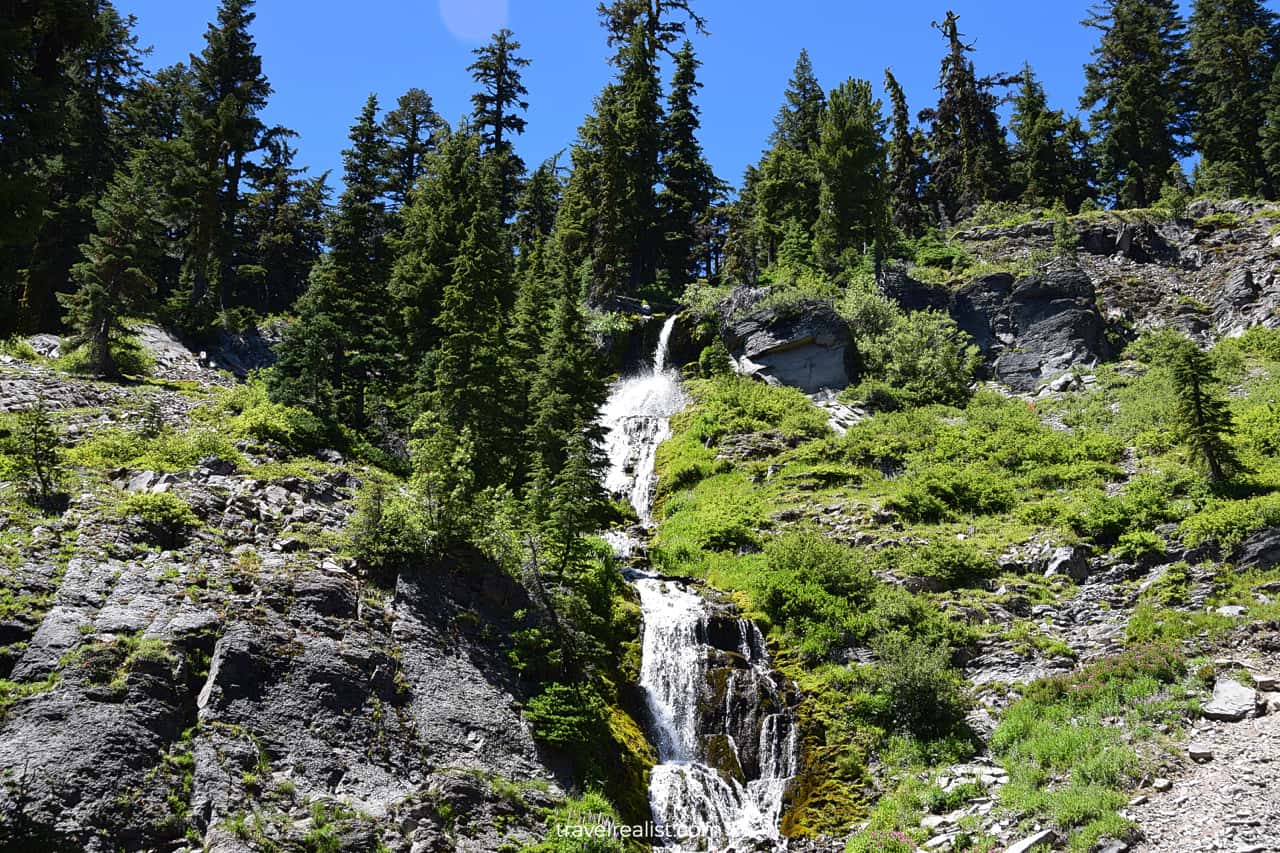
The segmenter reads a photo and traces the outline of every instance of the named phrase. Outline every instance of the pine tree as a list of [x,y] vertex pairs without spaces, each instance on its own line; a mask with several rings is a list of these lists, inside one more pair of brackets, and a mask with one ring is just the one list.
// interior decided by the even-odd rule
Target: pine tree
[[1010,127],[1013,134],[1011,182],[1024,201],[1031,204],[1050,205],[1061,203],[1070,210],[1076,210],[1089,192],[1087,161],[1082,163],[1083,133],[1074,119],[1067,119],[1061,110],[1050,110],[1044,88],[1027,63],[1020,77],[1021,85],[1014,96]]
[[601,438],[595,418],[605,398],[605,384],[595,373],[595,362],[579,296],[566,290],[557,298],[550,330],[544,344],[530,392],[531,421],[524,441],[532,475],[530,503],[534,517],[541,520],[546,518],[551,505],[554,479],[567,463],[575,437],[586,434],[592,442]]
[[930,192],[933,202],[948,220],[954,221],[984,202],[998,200],[1005,195],[1008,185],[1008,150],[1003,131],[996,113],[997,99],[991,90],[995,81],[977,78],[970,55],[974,47],[964,42],[958,27],[958,16],[949,10],[943,22],[936,25],[947,42],[948,50],[941,64],[939,84],[940,98],[936,108],[921,112],[920,119],[929,122]]
[[221,0],[216,22],[209,25],[202,54],[192,57],[191,67],[196,86],[198,104],[185,129],[204,178],[198,190],[190,269],[191,285],[190,304],[197,307],[206,297],[211,276],[218,282],[218,308],[229,308],[236,251],[236,222],[240,213],[242,180],[248,156],[259,148],[265,127],[258,117],[272,90],[262,71],[262,62],[249,29],[256,16],[251,10],[255,0]]
[[784,94],[785,102],[774,121],[774,131],[770,141],[772,146],[785,146],[807,154],[812,151],[819,141],[821,120],[826,107],[825,94],[814,73],[811,61],[806,50],[802,48]]
[[921,195],[921,188],[924,170],[920,154],[915,145],[905,93],[891,71],[885,70],[885,86],[892,108],[891,133],[888,145],[888,186],[887,191],[891,224],[909,237],[917,236],[922,232],[924,212]]
[[820,137],[814,153],[821,177],[820,212],[815,227],[815,252],[824,265],[833,272],[856,264],[862,252],[873,249],[884,252],[888,223],[885,189],[887,168],[884,146],[884,123],[881,113],[881,102],[874,98],[869,81],[849,79],[830,92],[820,126]]
[[528,109],[528,102],[522,98],[528,93],[521,79],[521,69],[529,65],[531,61],[518,55],[521,46],[510,29],[502,29],[493,36],[489,44],[472,52],[478,58],[468,68],[481,90],[472,95],[474,125],[479,134],[485,153],[495,159],[499,185],[499,205],[504,221],[513,214],[521,176],[525,170],[524,162],[515,154],[511,136],[523,133],[528,121],[520,114]]
[[1120,208],[1148,207],[1158,199],[1169,169],[1185,151],[1188,93],[1186,83],[1184,29],[1173,0],[1105,0],[1084,23],[1103,33],[1093,53],[1094,61],[1086,66],[1086,86],[1080,107],[1092,110],[1090,120],[1101,188]]
[[699,65],[690,42],[686,41],[675,57],[675,68],[668,98],[661,163],[663,188],[658,200],[664,225],[661,265],[671,293],[678,296],[689,281],[696,276],[699,245],[698,224],[708,216],[710,207],[721,190],[721,185],[704,156],[697,135],[700,126],[699,111],[694,99],[701,84],[697,81],[696,72]]
[[84,260],[72,267],[71,275],[79,287],[75,292],[58,296],[66,311],[64,320],[75,332],[73,342],[89,348],[89,366],[100,376],[115,378],[119,373],[111,348],[128,330],[123,323],[125,317],[140,312],[154,288],[154,281],[145,273],[149,259],[156,253],[155,237],[158,227],[155,218],[156,203],[143,176],[148,164],[143,151],[116,176],[95,211],[96,231],[82,247]]
[[1212,362],[1206,353],[1188,341],[1179,346],[1172,355],[1171,376],[1175,402],[1174,419],[1179,439],[1206,469],[1212,483],[1223,483],[1241,468],[1230,442],[1233,431],[1232,418],[1227,404],[1212,393],[1213,375]]
[[123,167],[129,155],[122,130],[122,106],[141,71],[141,52],[133,32],[134,18],[121,16],[110,2],[96,3],[90,40],[62,58],[70,87],[63,109],[62,135],[45,152],[39,178],[51,191],[22,278],[21,324],[28,329],[55,329],[58,323],[58,296],[67,291],[71,267],[78,259],[78,246],[90,237],[94,227],[93,209],[118,168]]
[[394,381],[397,350],[387,286],[391,256],[386,243],[391,221],[384,202],[386,146],[377,118],[377,96],[370,95],[350,133],[351,147],[343,151],[345,187],[330,223],[327,240],[330,250],[313,269],[309,289],[298,305],[299,319],[283,342],[275,394],[287,402],[311,407],[319,413],[358,428],[369,422],[369,388],[378,388],[383,398]]
[[456,255],[449,262],[448,279],[442,291],[439,315],[434,319],[440,340],[433,361],[433,385],[429,405],[455,433],[469,435],[475,446],[475,473],[478,489],[507,483],[514,438],[510,422],[515,414],[508,408],[513,392],[503,355],[505,349],[504,302],[509,290],[509,267],[505,239],[500,227],[500,209],[489,174],[480,162],[478,139],[470,137],[456,141],[466,148],[474,165],[468,191],[471,211]]
[[386,114],[383,121],[383,133],[388,148],[387,177],[387,192],[395,210],[402,209],[408,202],[409,194],[424,173],[426,157],[436,148],[442,135],[447,133],[447,125],[435,110],[431,97],[421,88],[412,88],[398,98],[396,108]]
[[1257,0],[1196,0],[1189,22],[1189,50],[1187,56],[1194,114],[1191,126],[1193,144],[1203,157],[1196,189],[1232,197],[1255,195],[1267,188],[1268,182],[1260,138],[1265,115],[1264,102],[1280,49],[1277,15]]
[[242,243],[237,260],[238,284],[235,300],[237,304],[250,306],[265,314],[289,309],[305,290],[311,269],[322,253],[324,212],[328,191],[325,174],[313,179],[305,178],[306,169],[292,166],[297,153],[288,141],[297,134],[283,128],[273,128],[264,136],[263,147],[266,153],[262,164],[247,164],[250,191],[246,196],[240,228]]
[[61,440],[43,398],[38,398],[33,405],[19,413],[16,428],[18,473],[26,479],[30,498],[37,505],[46,509],[53,509],[63,478]]

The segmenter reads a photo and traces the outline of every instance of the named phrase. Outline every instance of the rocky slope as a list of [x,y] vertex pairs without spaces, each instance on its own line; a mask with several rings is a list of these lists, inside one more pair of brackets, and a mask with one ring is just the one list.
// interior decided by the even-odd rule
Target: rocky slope
[[[86,470],[61,517],[35,518],[14,504],[1,511],[0,648],[0,848],[82,850],[496,850],[505,843],[517,846],[542,834],[542,810],[563,798],[562,774],[536,746],[519,711],[529,689],[507,666],[502,641],[524,594],[521,587],[477,556],[379,588],[362,580],[335,537],[351,513],[354,490],[369,472],[331,452],[304,464],[279,464],[279,448],[242,440],[234,459],[211,456],[167,470]],[[0,368],[0,412],[23,408],[41,396],[75,443],[119,428],[130,430],[158,410],[166,425],[185,430],[208,395],[197,386],[120,386],[81,381],[12,359]],[[177,535],[120,515],[115,508],[132,495],[175,495],[192,508],[201,525]],[[163,348],[155,352],[172,378],[224,382],[192,357]]]

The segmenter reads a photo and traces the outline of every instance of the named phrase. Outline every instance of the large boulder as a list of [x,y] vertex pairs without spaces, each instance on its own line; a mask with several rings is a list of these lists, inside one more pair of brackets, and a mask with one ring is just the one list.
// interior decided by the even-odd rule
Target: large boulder
[[756,290],[727,302],[722,317],[722,334],[742,373],[756,376],[769,383],[796,387],[808,393],[846,387],[852,379],[852,335],[848,323],[828,304],[816,301],[806,301],[782,307],[750,307],[740,312],[733,309],[759,302],[760,291]]
[[1267,570],[1280,563],[1280,526],[1263,529],[1248,537],[1239,547],[1235,555],[1236,566],[1241,570]]
[[1026,392],[1078,365],[1092,366],[1109,355],[1104,321],[1097,308],[1094,288],[1088,277],[1075,265],[1060,265],[1015,281],[1009,275],[992,275],[975,280],[957,292],[950,311],[960,327],[969,333],[992,364],[995,377],[1017,391]]

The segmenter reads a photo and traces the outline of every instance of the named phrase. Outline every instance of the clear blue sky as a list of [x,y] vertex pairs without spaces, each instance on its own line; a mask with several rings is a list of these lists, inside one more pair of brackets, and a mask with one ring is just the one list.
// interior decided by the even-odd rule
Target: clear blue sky
[[[528,129],[518,143],[521,155],[531,165],[569,145],[593,98],[610,77],[604,35],[595,12],[595,0],[259,0],[254,32],[274,94],[263,120],[299,131],[300,160],[315,173],[332,168],[334,186],[341,181],[340,155],[347,131],[368,93],[376,91],[384,107],[411,86],[429,91],[439,112],[452,121],[469,110],[471,51],[499,26],[510,26],[532,63],[524,75],[529,94]],[[698,0],[696,8],[707,17],[710,37],[693,39],[701,60],[703,143],[718,174],[736,185],[745,167],[760,156],[799,49],[807,47],[822,85],[828,90],[849,76],[870,79],[879,90],[887,65],[904,85],[912,112],[936,100],[934,88],[944,42],[929,23],[942,17],[949,5],[959,13],[961,30],[975,46],[978,74],[1016,70],[1029,60],[1046,85],[1052,105],[1074,112],[1096,32],[1081,26],[1088,0],[893,0]],[[149,62],[154,68],[184,60],[202,48],[206,23],[214,16],[218,0],[116,0],[122,12],[135,14],[141,43],[155,47]]]

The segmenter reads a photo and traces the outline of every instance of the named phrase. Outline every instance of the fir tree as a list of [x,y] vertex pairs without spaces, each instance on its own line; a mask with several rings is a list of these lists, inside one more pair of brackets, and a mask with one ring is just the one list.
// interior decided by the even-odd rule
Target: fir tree
[[912,131],[905,93],[891,71],[885,70],[885,88],[891,103],[891,132],[888,147],[888,195],[891,224],[909,237],[919,236],[923,226],[923,209],[921,191],[924,168]]
[[82,247],[84,260],[72,267],[71,276],[79,286],[76,291],[59,297],[66,311],[64,321],[74,332],[73,342],[88,347],[90,368],[98,375],[113,378],[119,375],[111,347],[128,331],[123,324],[124,317],[140,312],[154,288],[154,283],[145,271],[149,260],[156,253],[155,239],[157,224],[154,218],[156,203],[142,175],[148,167],[144,151],[116,176],[95,211],[96,231]]
[[1208,355],[1189,341],[1181,345],[1174,351],[1171,364],[1171,376],[1175,402],[1175,428],[1180,440],[1208,472],[1210,481],[1214,483],[1224,482],[1241,469],[1230,441],[1233,431],[1232,419],[1227,403],[1213,394],[1213,367]]
[[[476,177],[466,189],[471,196],[471,214],[466,223],[457,254],[449,260],[448,280],[442,291],[439,314],[434,321],[440,339],[433,361],[433,388],[430,396],[431,408],[458,434],[469,435],[475,446],[476,483],[479,489],[506,483],[513,438],[511,420],[515,414],[508,408],[513,390],[502,355],[505,348],[504,305],[508,290],[509,267],[497,200],[485,170],[476,166],[471,173]],[[480,157],[476,138],[461,140],[475,161]]]
[[[807,53],[802,50],[785,93],[785,101],[776,119],[770,150],[763,156],[753,181],[751,229],[760,267],[766,267],[777,260],[780,247],[787,234],[799,232],[808,241],[812,240],[814,226],[818,218],[821,178],[814,153],[820,137],[822,116],[826,108],[826,99],[814,75]],[[806,264],[810,253],[804,252]]]
[[196,306],[207,296],[210,276],[216,277],[219,288],[218,307],[225,309],[229,305],[234,273],[236,223],[241,205],[241,184],[248,156],[258,150],[265,127],[258,116],[272,90],[262,71],[262,62],[249,29],[256,16],[251,10],[255,0],[222,0],[215,23],[209,24],[202,53],[192,57],[191,66],[199,102],[185,129],[204,177],[197,198],[198,223],[193,235],[190,304]]
[[1261,130],[1264,123],[1266,93],[1276,64],[1278,48],[1277,16],[1257,0],[1196,0],[1190,17],[1188,61],[1194,117],[1191,125],[1192,141],[1203,157],[1196,189],[1232,197],[1255,195],[1269,188],[1261,141]]
[[525,441],[532,477],[530,502],[535,518],[544,519],[550,508],[552,487],[557,473],[565,467],[575,437],[588,431],[592,441],[601,438],[594,420],[605,397],[605,385],[595,373],[593,352],[579,298],[572,292],[562,292],[556,302],[552,323],[544,344],[530,392],[531,418]]
[[817,144],[820,136],[822,115],[826,107],[826,96],[815,74],[807,50],[801,49],[784,94],[785,102],[774,121],[774,131],[770,141],[772,145],[789,147],[804,153],[810,153]]
[[1093,53],[1094,61],[1086,66],[1086,87],[1081,102],[1082,109],[1092,109],[1090,120],[1102,192],[1122,208],[1148,207],[1158,199],[1169,169],[1185,151],[1188,93],[1186,84],[1184,30],[1173,0],[1105,0],[1084,23],[1103,33]]
[[995,111],[997,100],[992,92],[993,80],[977,78],[971,58],[972,45],[965,43],[958,27],[958,16],[949,11],[941,24],[934,23],[947,42],[948,50],[942,61],[939,82],[940,98],[936,108],[922,112],[919,119],[929,122],[930,187],[932,200],[946,218],[953,221],[984,202],[998,200],[1005,194],[1008,183],[1008,152],[1003,130]]
[[66,140],[67,101],[74,86],[66,60],[93,41],[96,32],[95,13],[100,5],[92,0],[73,0],[56,4],[36,3],[11,4],[6,7],[0,49],[0,109],[0,238],[0,337],[16,332],[22,318],[21,305],[24,288],[20,271],[28,266],[33,243],[46,220],[45,215],[56,188],[44,177]]
[[504,221],[513,214],[520,179],[525,170],[524,163],[515,153],[511,137],[523,133],[527,123],[521,113],[528,109],[527,90],[521,81],[521,69],[529,65],[531,61],[518,55],[521,46],[510,29],[503,29],[493,35],[489,44],[472,52],[477,59],[468,68],[481,90],[472,95],[473,123],[479,134],[485,153],[496,161],[496,172],[499,182],[499,205]]
[[63,479],[61,441],[58,432],[43,398],[38,398],[33,405],[19,413],[16,425],[17,463],[19,475],[26,480],[30,499],[39,506],[46,509],[53,509]]
[[557,174],[554,160],[548,160],[534,170],[526,183],[519,202],[514,227],[516,248],[522,261],[528,259],[537,246],[552,235],[563,190],[561,180]]
[[343,151],[345,187],[332,218],[327,239],[330,250],[314,268],[309,289],[299,304],[299,319],[282,345],[277,395],[291,403],[311,406],[326,415],[358,427],[368,424],[369,388],[392,383],[397,351],[387,289],[390,259],[387,243],[390,221],[384,200],[386,147],[377,118],[377,96],[370,95],[350,133],[351,147]]
[[695,74],[699,65],[690,42],[686,41],[675,57],[675,68],[667,105],[662,156],[662,189],[659,198],[664,227],[661,265],[671,291],[677,295],[696,274],[699,247],[698,226],[707,216],[721,185],[704,156],[696,134],[700,126],[699,111],[694,99],[700,85]]
[[1011,182],[1024,201],[1032,204],[1047,205],[1062,204],[1071,210],[1076,210],[1089,192],[1087,163],[1080,149],[1085,147],[1082,130],[1074,119],[1067,119],[1060,110],[1050,110],[1044,89],[1028,63],[1020,76],[1020,87],[1014,96],[1010,127],[1013,134]]
[[1264,120],[1260,135],[1263,159],[1271,197],[1280,196],[1280,62],[1273,75],[1264,100]]
[[30,330],[58,328],[58,297],[67,292],[71,268],[78,258],[78,248],[94,230],[93,210],[117,169],[124,166],[130,154],[123,131],[123,104],[141,71],[141,51],[133,34],[134,18],[120,15],[110,2],[97,2],[89,40],[62,58],[70,88],[63,106],[61,135],[45,150],[40,169],[40,181],[50,189],[39,230],[22,273],[21,325]]
[[873,95],[869,81],[849,79],[830,93],[820,126],[820,135],[815,155],[821,177],[820,212],[815,227],[815,250],[820,260],[832,271],[855,265],[860,254],[873,247],[883,253],[888,223],[885,190],[886,165],[881,104]]
[[402,209],[408,202],[409,194],[424,173],[426,157],[437,147],[441,135],[448,131],[445,122],[435,111],[431,97],[421,88],[412,88],[398,98],[396,107],[385,115],[383,122],[383,134],[387,144],[388,160],[386,165],[387,193],[394,209]]
[[238,277],[237,304],[250,306],[264,313],[280,312],[292,306],[306,288],[311,269],[320,256],[324,237],[322,219],[328,194],[325,175],[312,179],[305,178],[306,169],[293,167],[297,151],[288,143],[296,134],[284,128],[274,128],[264,136],[263,147],[266,153],[262,164],[247,164],[250,190],[246,196],[240,229],[242,240],[237,266]]

